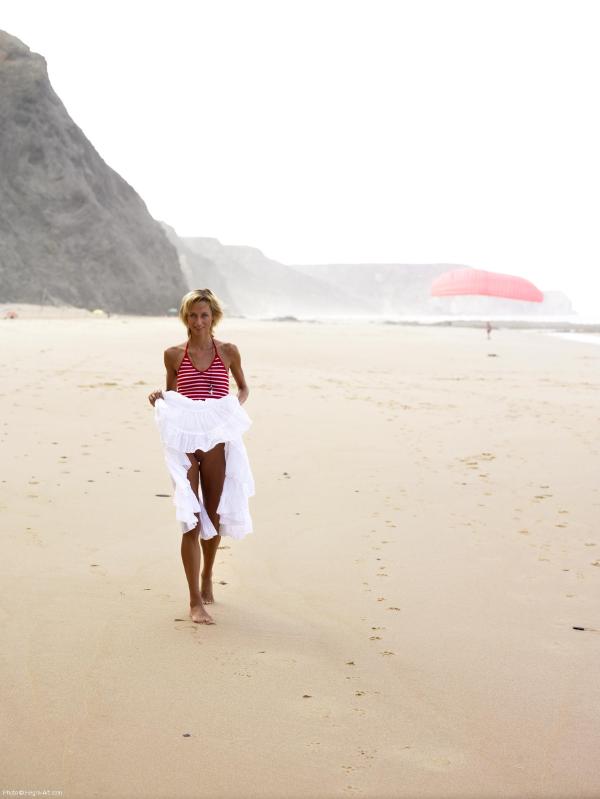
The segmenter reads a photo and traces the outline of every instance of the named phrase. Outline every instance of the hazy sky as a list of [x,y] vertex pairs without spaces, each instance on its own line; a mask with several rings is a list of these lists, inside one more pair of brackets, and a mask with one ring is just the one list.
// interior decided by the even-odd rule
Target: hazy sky
[[395,0],[210,0],[48,2],[10,0],[3,2],[0,26],[46,57],[51,81],[70,113],[106,161],[140,192],[153,216],[170,224],[182,235],[217,236],[223,243],[255,245],[270,257],[289,263],[356,262],[446,262],[523,275],[543,289],[565,289],[582,313],[599,315],[600,125],[597,105],[600,52],[599,3],[594,0]]

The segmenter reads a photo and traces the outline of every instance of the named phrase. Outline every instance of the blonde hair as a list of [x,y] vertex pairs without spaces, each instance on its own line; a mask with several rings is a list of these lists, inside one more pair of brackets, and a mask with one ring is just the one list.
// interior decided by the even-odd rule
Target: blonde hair
[[179,311],[179,318],[186,327],[189,337],[190,331],[187,322],[187,318],[192,307],[196,302],[203,301],[207,303],[211,309],[212,317],[211,332],[224,315],[220,301],[210,289],[196,289],[189,292],[182,298]]

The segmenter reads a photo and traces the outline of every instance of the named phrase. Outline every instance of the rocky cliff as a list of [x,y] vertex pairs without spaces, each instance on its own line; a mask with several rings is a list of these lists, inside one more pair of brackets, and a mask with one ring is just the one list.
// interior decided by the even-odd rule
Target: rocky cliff
[[559,292],[547,292],[542,303],[522,302],[485,296],[431,297],[430,291],[433,280],[443,273],[459,267],[455,264],[392,264],[375,263],[355,264],[287,265],[268,258],[258,249],[245,246],[222,245],[217,239],[204,237],[179,237],[165,225],[171,240],[178,250],[183,271],[191,288],[208,286],[222,297],[230,313],[261,317],[296,316],[302,318],[350,317],[473,316],[481,318],[505,316],[511,317],[568,315],[573,312],[569,299]]
[[189,245],[186,239],[180,238],[172,227],[163,222],[162,226],[169,240],[177,250],[182,273],[186,282],[188,289],[210,288],[222,302],[226,316],[242,316],[239,303],[233,298],[226,272],[216,261],[207,254],[197,251]]
[[428,313],[430,306],[430,289],[432,281],[441,274],[457,267],[449,264],[368,264],[344,264],[300,265],[293,267],[299,272],[326,282],[333,286],[342,285],[355,296],[367,298],[375,305],[377,315],[412,315]]
[[177,306],[187,287],[179,266],[177,253],[134,189],[106,164],[71,118],[49,83],[45,60],[14,37],[0,31],[0,302],[62,304],[140,314],[163,313],[171,306]]
[[186,248],[214,265],[225,281],[228,294],[236,308],[243,314],[249,316],[273,317],[290,315],[306,318],[336,316],[371,316],[377,314],[377,304],[368,293],[361,297],[350,291],[343,281],[334,285],[316,275],[305,274],[295,268],[269,258],[256,248],[236,245],[223,245],[217,239],[196,237],[181,240]]

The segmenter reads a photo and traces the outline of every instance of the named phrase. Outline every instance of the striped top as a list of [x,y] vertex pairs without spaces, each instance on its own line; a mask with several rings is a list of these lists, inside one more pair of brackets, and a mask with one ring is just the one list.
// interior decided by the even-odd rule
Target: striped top
[[221,398],[229,394],[229,378],[228,371],[218,354],[214,339],[212,338],[215,354],[213,360],[208,368],[201,371],[194,366],[188,354],[188,341],[186,345],[184,357],[177,372],[177,392],[193,400],[205,400],[209,398]]

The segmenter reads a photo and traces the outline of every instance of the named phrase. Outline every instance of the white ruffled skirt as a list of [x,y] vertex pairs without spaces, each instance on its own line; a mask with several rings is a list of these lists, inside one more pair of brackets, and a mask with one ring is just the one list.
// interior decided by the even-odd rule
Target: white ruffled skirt
[[[184,533],[194,529],[200,518],[200,536],[206,540],[220,534],[239,539],[252,532],[252,522],[248,505],[248,498],[254,495],[254,481],[242,436],[252,423],[248,415],[234,395],[230,394],[222,398],[211,398],[204,400],[192,400],[174,391],[163,391],[163,398],[155,401],[155,418],[163,447],[165,460],[174,488],[173,500],[176,510],[176,516]],[[221,442],[225,443],[226,474],[218,509],[220,529],[216,531],[201,500],[196,497],[187,478],[187,472],[191,465],[188,455],[199,449],[206,452]]]

